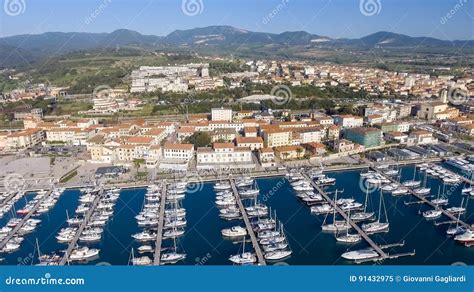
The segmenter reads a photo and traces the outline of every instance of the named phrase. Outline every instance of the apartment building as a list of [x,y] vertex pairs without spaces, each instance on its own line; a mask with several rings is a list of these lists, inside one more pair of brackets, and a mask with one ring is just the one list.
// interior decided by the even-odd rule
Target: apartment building
[[263,138],[265,147],[271,147],[269,148],[275,147],[291,145],[292,141],[292,134],[293,136],[292,130],[285,129],[281,129],[277,127],[278,128],[273,128],[265,129],[263,132]]
[[232,120],[232,109],[226,108],[220,107],[222,108],[212,108],[211,111],[211,120],[214,121],[226,121],[231,122]]
[[178,144],[166,143],[163,147],[163,159],[190,161],[194,156],[194,145],[190,144]]
[[214,168],[217,164],[220,167],[254,167],[252,157],[252,153],[249,147],[237,147],[231,143],[213,143],[211,147],[202,147],[198,148],[196,155],[197,163],[197,168]]
[[344,134],[345,139],[353,142],[363,146],[366,148],[371,147],[380,146],[382,143],[382,130],[374,128],[368,128],[358,127],[356,128],[347,129]]
[[264,142],[263,144],[263,139],[260,137],[237,137],[235,140],[236,146],[239,147],[246,147],[251,149],[252,150],[257,150],[261,148],[263,148]]
[[363,125],[363,118],[361,117],[350,115],[337,115],[335,116],[334,117],[334,124],[339,126],[343,128],[349,128],[362,127]]
[[27,129],[22,131],[16,132],[11,133],[6,137],[5,148],[10,149],[24,149],[29,148],[36,145],[40,143],[45,139],[45,135],[43,130],[36,128]]

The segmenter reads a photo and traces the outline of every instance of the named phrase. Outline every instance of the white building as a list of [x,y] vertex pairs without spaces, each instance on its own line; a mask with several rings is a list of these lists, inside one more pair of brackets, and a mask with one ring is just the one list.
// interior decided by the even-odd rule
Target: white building
[[244,147],[236,147],[231,143],[214,143],[212,147],[202,147],[198,148],[196,157],[197,161],[197,168],[214,168],[217,164],[220,167],[233,168],[231,167],[248,168],[252,168],[255,166],[252,159],[252,153],[250,148]]
[[232,120],[232,109],[225,108],[221,107],[222,108],[215,108],[211,109],[211,120],[214,121],[226,121],[231,122]]

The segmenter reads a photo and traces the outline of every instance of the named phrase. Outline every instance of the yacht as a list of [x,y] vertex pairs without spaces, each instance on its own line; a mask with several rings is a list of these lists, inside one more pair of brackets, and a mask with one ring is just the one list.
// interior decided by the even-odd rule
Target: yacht
[[258,242],[263,245],[272,245],[284,242],[286,241],[286,238],[283,236],[275,236],[277,237],[267,238],[262,239]]
[[259,190],[257,189],[249,189],[245,190],[239,191],[239,194],[243,197],[253,196],[257,196],[259,194]]
[[229,183],[223,182],[225,183],[219,182],[221,183],[217,183],[214,185],[214,189],[217,190],[227,190],[231,189],[231,185]]
[[163,238],[165,238],[165,239],[178,237],[184,235],[185,231],[181,229],[168,229],[170,230],[165,230],[163,233]]
[[339,242],[348,243],[356,243],[362,240],[362,237],[358,234],[348,234],[349,233],[340,236],[336,236],[336,240]]
[[328,224],[323,224],[321,227],[323,231],[336,232],[348,230],[351,228],[350,224],[349,224],[345,221],[335,221],[334,223]]
[[144,253],[153,252],[154,250],[152,246],[148,245],[145,245],[138,247],[138,249],[137,249],[139,253]]
[[152,260],[147,256],[143,256],[141,257],[133,257],[132,260],[132,265],[137,266],[148,266],[152,264]]
[[349,251],[342,254],[341,257],[348,260],[362,260],[376,258],[380,255],[377,252],[371,248],[365,248],[367,249],[362,249],[354,251]]
[[139,241],[151,241],[156,239],[156,234],[150,232],[142,231],[144,232],[137,233],[132,235],[133,238]]
[[20,246],[20,244],[18,243],[13,243],[7,242],[4,247],[0,250],[0,253],[11,253],[16,251],[19,250]]
[[393,191],[392,190],[392,195],[396,196],[397,195],[402,195],[407,194],[409,190],[407,188],[401,187],[397,189]]
[[71,253],[69,260],[74,261],[82,261],[90,259],[96,257],[99,253],[99,249],[90,248],[86,247],[76,247]]
[[456,227],[451,227],[446,231],[447,235],[451,236],[455,236],[463,234],[467,231],[466,227],[462,226],[454,226]]
[[431,192],[431,188],[427,188],[425,187],[423,188],[418,188],[413,190],[414,193],[421,196],[427,195]]
[[256,262],[256,260],[257,260],[255,255],[249,252],[243,252],[243,253],[235,255],[230,256],[229,259],[232,263],[242,265],[248,264],[252,264]]
[[380,222],[376,221],[378,222],[373,222],[364,224],[363,223],[362,228],[366,233],[370,234],[382,232],[388,232],[389,228],[389,223],[384,223]]
[[350,219],[357,222],[366,221],[371,219],[375,216],[375,212],[357,212],[350,215]]
[[166,253],[162,253],[161,256],[161,263],[164,264],[173,264],[177,262],[186,258],[186,254],[179,253],[175,252],[168,252]]
[[430,211],[426,211],[422,214],[425,219],[431,220],[439,218],[444,213],[440,210],[428,210]]
[[227,229],[223,229],[221,232],[222,235],[228,237],[237,237],[246,236],[247,234],[247,229],[240,226],[234,226],[232,227]]
[[266,260],[280,260],[289,256],[293,253],[292,252],[291,250],[276,250],[278,251],[273,251],[265,253],[265,256],[264,256]]
[[421,185],[421,181],[411,180],[407,181],[406,181],[401,184],[404,186],[410,188],[415,188],[420,186]]
[[313,213],[318,215],[321,214],[325,214],[330,213],[334,211],[334,209],[331,205],[327,204],[323,204],[323,205],[316,206],[312,206],[310,209],[312,214]]
[[461,207],[449,207],[451,208],[447,208],[446,211],[451,213],[454,214],[461,214],[465,212],[466,210],[465,208]]
[[439,198],[431,200],[431,204],[432,203],[438,206],[445,205],[447,205],[449,202],[447,198]]
[[463,244],[468,245],[474,244],[474,232],[471,230],[466,230],[466,232],[462,234],[455,236],[454,239],[455,240]]

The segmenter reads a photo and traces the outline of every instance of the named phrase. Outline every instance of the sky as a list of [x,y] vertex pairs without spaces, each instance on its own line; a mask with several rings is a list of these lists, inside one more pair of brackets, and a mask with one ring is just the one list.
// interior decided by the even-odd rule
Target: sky
[[474,0],[0,0],[4,2],[0,10],[0,37],[22,34],[36,34],[53,31],[72,32],[111,32],[117,29],[125,28],[148,34],[163,36],[177,29],[187,29],[212,25],[228,25],[247,30],[277,33],[288,31],[304,31],[333,38],[359,38],[378,31],[389,31],[414,36],[425,36],[448,40],[474,40]]

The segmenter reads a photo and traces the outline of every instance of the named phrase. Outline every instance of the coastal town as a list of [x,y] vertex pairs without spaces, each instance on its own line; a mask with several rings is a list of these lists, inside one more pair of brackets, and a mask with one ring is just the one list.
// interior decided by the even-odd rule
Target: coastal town
[[[83,158],[87,163],[125,166],[129,168],[138,163],[147,169],[156,169],[160,171],[178,171],[229,168],[253,170],[279,167],[290,161],[319,163],[353,155],[389,149],[389,154],[397,160],[423,156],[425,151],[447,152],[445,145],[458,141],[469,150],[469,141],[474,134],[470,96],[474,89],[473,76],[460,78],[450,75],[413,74],[335,65],[309,65],[299,62],[254,61],[244,63],[248,71],[223,74],[218,77],[209,77],[209,64],[193,64],[164,67],[141,67],[131,73],[132,81],[130,92],[108,88],[106,92],[91,93],[92,107],[89,111],[67,116],[44,116],[40,108],[21,109],[14,113],[15,120],[21,121],[23,129],[5,129],[0,132],[0,149],[5,153],[16,153],[40,146],[68,146],[86,149],[87,157]],[[207,113],[183,113],[166,121],[167,117],[123,118],[113,122],[102,118],[133,108],[140,108],[145,102],[132,94],[143,92],[183,92],[191,95],[196,91],[212,90],[224,86],[225,80],[230,87],[243,87],[246,81],[260,84],[273,84],[272,92],[246,96],[228,105],[209,109]],[[329,114],[322,108],[292,110],[283,108],[291,99],[304,98],[293,96],[290,87],[304,85],[321,88],[345,85],[355,92],[363,91],[369,96],[395,96],[395,98],[381,98],[370,100],[355,100],[353,113]],[[67,89],[42,84],[31,88],[16,89],[4,95],[3,104],[31,99],[67,97]],[[261,104],[266,99],[278,108],[263,107],[253,110],[237,110],[238,104]],[[416,96],[410,100],[406,96]]]

